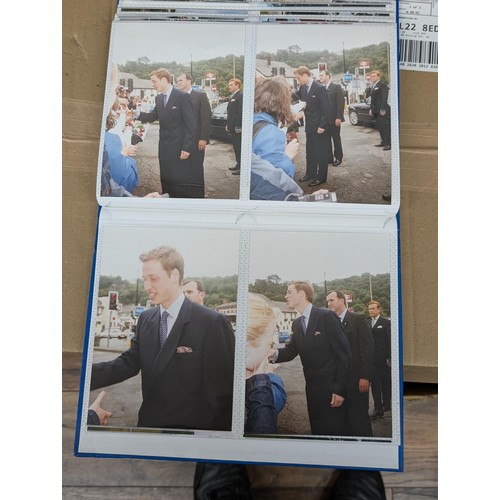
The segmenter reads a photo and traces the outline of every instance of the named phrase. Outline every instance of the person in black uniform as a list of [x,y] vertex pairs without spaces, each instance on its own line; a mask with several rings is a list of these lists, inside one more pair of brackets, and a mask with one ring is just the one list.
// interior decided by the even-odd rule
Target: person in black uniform
[[391,111],[388,102],[389,87],[385,82],[381,81],[381,72],[377,70],[371,72],[371,81],[373,82],[370,94],[371,102],[370,114],[374,116],[376,120],[376,125],[381,137],[381,142],[375,146],[379,147],[383,147],[383,151],[391,149]]
[[188,160],[190,167],[192,190],[192,198],[204,198],[205,194],[204,185],[204,162],[206,147],[209,143],[211,122],[211,107],[206,93],[194,90],[192,87],[193,80],[191,74],[181,73],[176,80],[178,89],[189,94],[193,103],[195,113],[196,123],[195,145]]
[[193,104],[189,95],[173,87],[171,74],[165,67],[151,72],[150,76],[153,87],[158,93],[155,99],[155,108],[150,112],[142,112],[136,111],[136,118],[142,122],[152,122],[159,121],[160,127],[159,150],[160,175],[163,194],[168,193],[171,198],[186,198],[197,197],[197,190],[193,193],[193,178],[192,165],[187,161],[195,146],[196,122]]
[[348,412],[348,421],[351,435],[355,436],[372,437],[373,433],[369,416],[369,393],[370,381],[373,375],[374,344],[370,326],[364,315],[348,311],[344,292],[331,290],[327,295],[327,305],[339,318],[346,332],[351,349],[352,358],[348,397],[346,401]]
[[338,318],[332,311],[312,305],[314,291],[310,283],[303,281],[290,282],[285,297],[288,307],[295,309],[301,315],[292,322],[292,334],[290,342],[283,348],[270,350],[269,359],[274,363],[288,362],[300,355],[306,383],[306,395],[308,412],[312,435],[345,436],[349,434],[347,419],[347,408],[344,402],[348,392],[351,360],[351,352],[346,334]]
[[295,121],[305,117],[306,147],[306,175],[299,179],[299,182],[309,181],[308,186],[317,186],[326,182],[328,171],[329,152],[331,148],[331,144],[330,137],[327,132],[328,124],[330,113],[330,104],[325,87],[313,79],[310,70],[304,66],[299,66],[294,73],[295,77],[300,86],[294,94],[301,101],[305,102],[305,109],[296,115]]
[[324,70],[322,70],[319,75],[319,80],[326,88],[330,104],[330,113],[327,132],[328,132],[330,138],[333,139],[333,152],[331,149],[331,142],[330,145],[330,158],[329,162],[333,164],[333,166],[338,166],[342,165],[343,155],[342,143],[340,134],[341,128],[341,123],[345,121],[344,115],[345,101],[343,89],[339,84],[334,84],[331,79],[331,72]]
[[241,143],[242,121],[243,95],[241,88],[241,81],[235,78],[228,81],[228,88],[231,94],[227,109],[227,120],[226,131],[230,132],[233,144],[236,161],[236,166],[228,168],[233,172],[233,175],[239,175],[241,167]]
[[374,420],[384,416],[384,411],[391,411],[391,323],[389,319],[380,316],[381,307],[379,302],[373,300],[368,303],[368,309],[371,320],[371,326],[374,343],[374,374],[372,382],[372,394],[374,402],[374,411],[370,414],[370,418]]

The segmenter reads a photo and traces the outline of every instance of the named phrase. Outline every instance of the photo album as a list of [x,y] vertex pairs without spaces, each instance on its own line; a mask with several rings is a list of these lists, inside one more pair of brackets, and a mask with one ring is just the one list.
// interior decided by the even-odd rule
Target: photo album
[[112,26],[96,182],[96,197],[99,208],[82,367],[75,445],[76,456],[161,459],[356,468],[398,471],[403,469],[401,316],[398,212],[400,204],[398,122],[398,14],[396,1],[206,2],[121,0]]

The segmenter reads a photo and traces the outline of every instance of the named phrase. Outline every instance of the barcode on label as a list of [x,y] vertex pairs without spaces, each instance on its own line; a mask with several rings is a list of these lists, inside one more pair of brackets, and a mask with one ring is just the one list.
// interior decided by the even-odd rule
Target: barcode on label
[[400,53],[400,63],[414,63],[430,65],[438,65],[438,42],[434,41],[425,41],[406,39],[400,39],[400,43],[399,47]]

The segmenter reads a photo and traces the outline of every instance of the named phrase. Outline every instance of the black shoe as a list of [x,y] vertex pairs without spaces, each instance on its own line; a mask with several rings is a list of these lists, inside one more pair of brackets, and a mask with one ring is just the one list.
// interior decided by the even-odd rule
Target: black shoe
[[232,175],[240,175],[240,169],[232,171]]
[[341,470],[339,475],[332,487],[330,499],[339,500],[386,500],[385,489],[382,477],[379,471],[349,470]]
[[374,420],[385,417],[384,416],[384,412],[380,410],[374,410],[369,416],[370,420]]
[[250,483],[245,465],[224,463],[205,463],[199,462],[196,466],[194,481],[194,500],[213,500],[217,499],[236,500],[251,500],[251,494]]
[[311,178],[307,175],[306,175],[301,178],[299,178],[299,182],[304,182],[309,180]]
[[375,147],[382,147],[387,146],[385,144],[381,143],[380,144],[376,144]]
[[240,166],[238,165],[233,166],[235,167],[229,167],[230,172],[231,171],[235,171],[240,170]]
[[317,186],[322,184],[326,181],[321,181],[317,179],[315,179],[308,183],[308,186]]
[[391,145],[387,145],[383,147],[383,151],[391,150]]
[[342,164],[342,160],[335,160],[333,163],[333,165],[334,167],[339,166]]

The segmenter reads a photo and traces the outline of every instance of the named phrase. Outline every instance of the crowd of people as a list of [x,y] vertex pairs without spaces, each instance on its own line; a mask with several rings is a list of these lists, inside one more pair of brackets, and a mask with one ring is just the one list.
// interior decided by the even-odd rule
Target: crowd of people
[[[328,165],[341,166],[344,156],[341,135],[341,125],[344,120],[345,99],[342,87],[332,82],[332,74],[323,69],[316,81],[308,67],[300,66],[294,72],[298,86],[295,90],[282,75],[256,79],[253,120],[250,200],[298,200],[304,193],[299,183],[314,187],[327,183]],[[204,161],[207,147],[210,143],[211,107],[206,93],[193,89],[193,77],[187,73],[178,74],[174,82],[173,74],[163,67],[151,72],[150,77],[156,94],[154,105],[131,95],[125,87],[116,84],[118,71],[116,66],[110,82],[115,96],[111,101],[106,123],[102,173],[102,196],[131,196],[140,181],[135,157],[143,139],[137,131],[137,124],[159,122],[159,144],[158,153],[162,195],[174,198],[205,198]],[[228,167],[233,175],[241,175],[241,149],[243,114],[243,99],[242,82],[235,77],[228,81],[227,131],[231,139],[236,165]],[[389,88],[381,79],[381,72],[372,71],[371,108],[381,139],[379,146],[386,150],[391,149],[390,107],[388,103]],[[299,146],[296,136],[301,125],[305,131],[306,172],[299,179],[295,180],[296,166],[294,162]],[[313,193],[327,193],[320,188]],[[147,196],[158,197],[160,193],[152,193]]]
[[[304,370],[306,400],[312,435],[373,437],[371,421],[382,417],[391,410],[391,321],[381,316],[380,302],[370,301],[368,305],[370,320],[348,309],[345,295],[339,290],[328,291],[326,308],[313,306],[314,292],[310,282],[296,281],[289,284],[285,298],[288,306],[299,314],[292,324],[290,341],[280,348],[275,336],[281,313],[264,295],[248,293],[248,315],[246,361],[247,411],[246,433],[277,434],[277,418],[287,402],[286,384],[276,372],[278,366],[299,356]],[[138,425],[148,427],[184,428],[230,430],[232,409],[232,389],[234,354],[234,327],[226,317],[204,306],[206,292],[201,279],[185,278],[183,257],[171,247],[159,247],[141,255],[146,290],[154,307],[141,314],[130,348],[113,361],[93,365],[91,388],[96,389],[122,381],[142,371],[144,400],[140,410]],[[162,354],[161,372],[152,373],[148,367],[153,359],[163,351],[162,327],[165,331],[168,354]],[[177,401],[179,385],[192,388],[191,393],[200,397]],[[171,358],[174,352],[181,354],[199,353],[190,364]],[[374,411],[369,413],[370,386],[374,404]],[[196,409],[202,402],[205,409],[202,413]],[[188,364],[190,370],[182,372]]]
[[[293,161],[298,151],[296,132],[300,126],[304,125],[306,140],[306,173],[298,179],[299,184],[307,182],[309,186],[315,187],[326,183],[329,164],[337,167],[342,164],[344,156],[341,137],[341,125],[344,120],[345,97],[341,86],[332,82],[332,74],[326,70],[320,71],[318,81],[314,79],[311,71],[306,66],[299,66],[294,73],[298,86],[293,90],[283,76],[256,79],[253,125],[251,199],[289,200],[298,198],[290,198],[290,180],[284,181],[283,172],[278,175],[269,168],[265,170],[262,166],[262,160],[267,161],[269,165],[284,172],[292,182],[293,193],[300,196],[304,192],[295,181],[294,176],[296,167]],[[374,115],[381,138],[381,144],[376,144],[386,150],[391,149],[390,109],[388,102],[388,85],[380,79],[381,75],[380,71],[372,71],[373,84],[371,88],[371,108],[370,113]],[[292,103],[301,103],[301,108],[296,114],[292,113]]]
[[[249,293],[246,355],[245,434],[278,434],[278,416],[284,409],[287,400],[286,383],[276,372],[277,366],[299,356],[303,367],[307,408],[312,435],[372,437],[371,420],[383,417],[384,411],[391,411],[391,328],[389,319],[381,317],[381,306],[376,300],[368,304],[371,326],[365,317],[348,310],[345,295],[339,290],[328,291],[326,308],[313,306],[314,294],[312,285],[304,280],[289,283],[285,297],[288,306],[300,315],[293,321],[291,341],[281,348],[275,341],[276,328],[281,312],[264,295]],[[92,364],[91,391],[121,382],[141,372],[143,401],[139,410],[137,426],[142,427],[231,431],[235,349],[235,335],[233,326],[227,317],[204,305],[206,293],[201,280],[184,276],[185,266],[183,256],[172,247],[162,246],[140,254],[145,288],[153,307],[140,314],[129,349],[113,360]],[[88,409],[87,425],[107,425],[113,414],[102,407],[103,391]],[[211,475],[211,465],[200,462],[197,466],[196,480],[202,488],[205,474]],[[228,464],[217,464],[218,475],[226,479],[232,466]],[[375,403],[375,411],[368,415],[368,402],[370,385]]]

